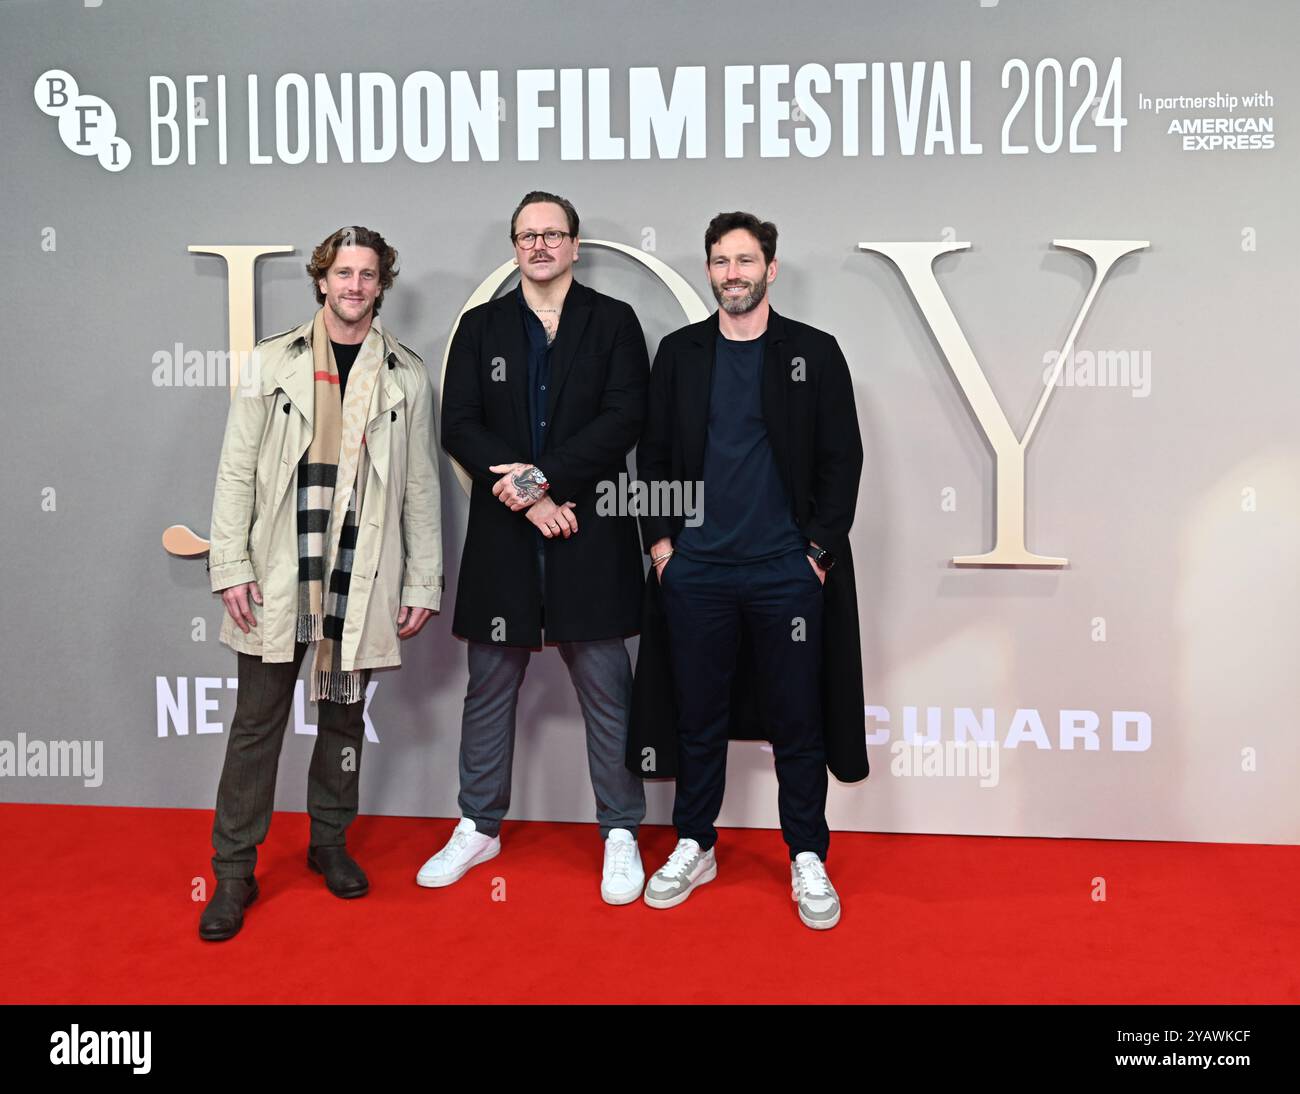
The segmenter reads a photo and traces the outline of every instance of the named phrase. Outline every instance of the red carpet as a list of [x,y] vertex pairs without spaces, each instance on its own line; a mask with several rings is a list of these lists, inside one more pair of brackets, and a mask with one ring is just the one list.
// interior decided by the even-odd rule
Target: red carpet
[[[199,941],[192,878],[209,878],[211,811],[0,805],[4,899],[0,907],[0,1003],[384,1002],[811,1002],[1300,1003],[1300,847],[858,834],[835,833],[829,866],[846,910],[838,928],[817,934],[800,925],[790,899],[784,845],[775,831],[725,830],[719,842],[719,877],[678,908],[606,907],[599,899],[600,846],[594,825],[508,823],[503,829],[503,853],[448,889],[424,890],[414,884],[415,870],[450,835],[451,820],[361,817],[349,845],[372,879],[371,894],[356,901],[338,901],[305,866],[306,814],[277,814],[257,870],[261,892],[236,940],[214,944]],[[659,866],[674,844],[669,828],[644,829],[640,843],[648,870]],[[1107,901],[1091,899],[1094,877],[1105,878]],[[504,878],[506,900],[492,900],[495,878]]]

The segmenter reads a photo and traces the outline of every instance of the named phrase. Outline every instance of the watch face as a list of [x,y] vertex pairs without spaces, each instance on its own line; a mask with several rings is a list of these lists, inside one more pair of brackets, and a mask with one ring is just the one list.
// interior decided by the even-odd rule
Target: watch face
[[834,565],[836,560],[834,555],[828,550],[823,549],[815,560],[824,571],[829,571]]

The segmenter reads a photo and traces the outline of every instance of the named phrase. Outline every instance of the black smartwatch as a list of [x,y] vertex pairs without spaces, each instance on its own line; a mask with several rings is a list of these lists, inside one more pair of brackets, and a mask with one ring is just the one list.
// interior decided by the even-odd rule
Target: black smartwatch
[[807,555],[824,573],[828,573],[834,565],[836,560],[834,555],[826,548],[809,545],[806,550]]

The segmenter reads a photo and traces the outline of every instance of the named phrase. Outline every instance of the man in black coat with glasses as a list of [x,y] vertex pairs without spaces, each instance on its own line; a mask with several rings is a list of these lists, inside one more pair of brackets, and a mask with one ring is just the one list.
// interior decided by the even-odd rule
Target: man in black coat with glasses
[[589,765],[604,853],[600,896],[610,905],[637,901],[645,879],[635,839],[645,811],[643,786],[623,765],[633,675],[624,638],[638,632],[643,571],[636,521],[626,507],[601,504],[627,473],[627,454],[637,441],[644,417],[649,355],[633,308],[573,280],[579,249],[579,218],[571,202],[556,195],[535,190],[525,196],[511,218],[510,236],[521,275],[519,288],[465,313],[452,339],[443,391],[442,444],[473,480],[469,518],[456,595],[453,632],[468,642],[469,681],[462,720],[459,803],[462,815],[447,844],[421,867],[416,881],[430,889],[450,885],[500,852],[499,828],[510,802],[516,703],[531,651],[557,644],[575,685],[586,728]]

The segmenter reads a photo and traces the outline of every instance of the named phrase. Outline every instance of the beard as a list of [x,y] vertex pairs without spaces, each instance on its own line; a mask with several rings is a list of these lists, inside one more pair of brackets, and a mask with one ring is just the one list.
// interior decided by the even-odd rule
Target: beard
[[377,300],[373,302],[340,300],[328,300],[329,306],[338,319],[348,324],[355,324],[365,319],[373,310]]
[[764,299],[766,292],[766,279],[745,283],[750,290],[742,296],[731,297],[724,294],[722,287],[711,279],[710,284],[716,300],[722,309],[732,315],[743,315],[749,313]]

